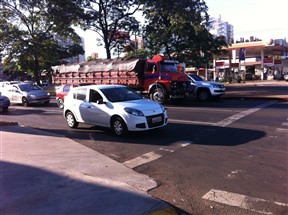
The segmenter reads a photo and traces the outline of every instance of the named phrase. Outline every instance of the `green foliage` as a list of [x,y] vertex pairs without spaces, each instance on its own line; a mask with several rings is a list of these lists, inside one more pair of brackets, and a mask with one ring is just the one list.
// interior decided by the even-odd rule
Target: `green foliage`
[[147,59],[148,57],[148,51],[144,49],[136,49],[138,50],[133,50],[126,52],[125,57],[127,58],[131,57],[132,58],[138,58]]
[[104,47],[106,51],[107,59],[111,59],[111,52],[113,49],[117,49],[116,52],[120,52],[124,51],[123,47],[124,47],[126,43],[129,43],[130,33],[136,32],[139,28],[139,24],[133,15],[137,11],[139,6],[135,5],[135,1],[133,0],[84,0],[83,7],[85,11],[85,15],[82,17],[83,21],[82,26],[84,30],[89,29],[96,32],[100,37],[103,42]]
[[[5,58],[4,64],[7,68],[12,68],[14,72],[23,72],[32,73],[36,81],[39,83],[39,74],[44,70],[49,70],[51,65],[59,63],[63,59],[73,57],[84,53],[83,48],[77,44],[81,40],[72,27],[76,22],[82,11],[79,6],[77,0],[31,0],[6,0],[0,2],[0,50]],[[61,37],[62,41],[68,42],[65,46],[59,46],[56,35]],[[18,65],[17,67],[12,65]],[[12,71],[11,69],[7,71]]]
[[177,58],[178,60],[187,62],[187,64],[193,65],[199,67],[205,65],[207,65],[213,54],[217,52],[226,43],[216,37],[216,39],[211,35],[207,29],[208,26],[209,16],[207,12],[208,8],[203,0],[151,0],[147,1],[143,0],[142,2],[145,6],[143,10],[145,17],[147,20],[145,28],[145,33],[146,43],[151,55],[160,53],[164,53],[171,57]]

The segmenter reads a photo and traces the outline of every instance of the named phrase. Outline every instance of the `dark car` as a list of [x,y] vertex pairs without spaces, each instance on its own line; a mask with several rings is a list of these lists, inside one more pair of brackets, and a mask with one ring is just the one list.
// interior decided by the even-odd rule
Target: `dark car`
[[2,109],[2,111],[7,111],[10,105],[10,101],[8,97],[4,96],[1,95],[1,92],[0,95],[0,109]]

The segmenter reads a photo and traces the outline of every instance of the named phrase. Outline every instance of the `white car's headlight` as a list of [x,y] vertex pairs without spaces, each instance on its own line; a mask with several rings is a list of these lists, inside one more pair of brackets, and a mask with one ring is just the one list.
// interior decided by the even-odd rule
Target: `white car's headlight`
[[124,108],[124,110],[128,113],[132,115],[139,116],[144,116],[144,113],[143,115],[142,111],[136,109],[130,108]]

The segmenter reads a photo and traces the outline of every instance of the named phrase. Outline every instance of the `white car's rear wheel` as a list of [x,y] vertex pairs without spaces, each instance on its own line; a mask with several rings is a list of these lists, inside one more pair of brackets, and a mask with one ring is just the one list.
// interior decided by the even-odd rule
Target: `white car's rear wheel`
[[66,119],[67,125],[71,128],[77,128],[79,124],[76,120],[73,114],[71,113],[73,112],[69,112],[67,113],[66,114]]

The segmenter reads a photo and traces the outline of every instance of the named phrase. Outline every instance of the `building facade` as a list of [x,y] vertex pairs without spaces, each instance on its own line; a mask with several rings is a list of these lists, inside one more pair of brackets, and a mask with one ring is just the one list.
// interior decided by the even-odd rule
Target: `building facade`
[[218,18],[213,17],[209,19],[209,25],[208,29],[211,34],[215,36],[223,36],[226,38],[226,42],[228,43],[232,43],[230,42],[233,41],[234,35],[234,29],[233,25],[229,24],[227,21],[223,21],[221,18],[221,16],[220,14]]
[[[71,41],[69,41],[69,39],[66,41],[63,40],[61,36],[57,35],[55,35],[54,38],[55,39],[57,40],[58,44],[64,47],[67,46],[71,45],[74,43]],[[86,59],[85,60],[85,55],[79,55],[73,58],[65,59],[64,60],[70,63],[80,62],[84,62]],[[85,51],[84,40],[84,38],[81,37],[81,42],[78,44],[82,46]]]
[[224,49],[228,52],[223,55],[215,57],[214,67],[215,69],[215,77],[221,77],[228,76],[234,78],[241,77],[242,80],[249,78],[265,80],[274,79],[279,79],[279,80],[283,78],[284,73],[288,72],[288,60],[287,56],[288,50],[288,44],[286,39],[272,39],[268,41],[262,41],[258,39],[251,39],[251,36],[250,40],[239,41],[230,45]]

